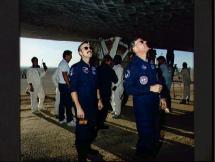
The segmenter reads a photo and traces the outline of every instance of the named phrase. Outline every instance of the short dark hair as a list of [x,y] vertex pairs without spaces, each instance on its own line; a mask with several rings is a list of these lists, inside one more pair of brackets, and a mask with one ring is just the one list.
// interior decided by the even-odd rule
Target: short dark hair
[[135,41],[139,39],[140,38],[144,40],[147,40],[147,44],[150,48],[151,46],[151,42],[149,46],[149,43],[148,38],[150,37],[145,34],[139,33],[138,35],[138,32],[132,40],[131,40],[129,48],[130,51],[133,52],[133,48],[135,44]]
[[33,57],[31,60],[32,64],[35,60],[39,60],[38,59],[37,57]]
[[182,62],[184,63],[182,64],[183,68],[187,68],[187,63],[186,62]]
[[122,57],[119,55],[115,55],[113,60],[115,65],[121,64],[122,62]]
[[133,48],[135,44],[135,41],[140,38],[142,37],[140,36],[135,36],[134,38],[130,43],[129,49],[132,53],[133,52]]
[[158,65],[160,65],[166,62],[166,60],[164,56],[160,56],[156,59],[158,60]]
[[84,41],[79,45],[78,50],[79,53],[81,49],[81,47],[83,44],[87,44],[91,42],[88,41]]
[[156,59],[159,60],[166,61],[165,57],[164,56],[160,56]]
[[127,55],[128,55],[129,59],[131,59],[134,55],[135,57],[135,53],[131,51],[129,51]]
[[113,61],[112,57],[108,54],[109,55],[105,55],[103,59],[102,64],[104,64],[108,61]]
[[68,50],[65,50],[63,53],[63,58],[65,58],[67,56],[72,54],[72,51]]

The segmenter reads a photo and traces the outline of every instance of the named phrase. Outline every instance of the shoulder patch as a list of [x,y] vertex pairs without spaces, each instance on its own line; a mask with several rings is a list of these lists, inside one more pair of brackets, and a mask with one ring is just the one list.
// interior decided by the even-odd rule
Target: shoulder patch
[[130,70],[126,70],[125,75],[124,77],[127,78],[131,77],[130,76]]

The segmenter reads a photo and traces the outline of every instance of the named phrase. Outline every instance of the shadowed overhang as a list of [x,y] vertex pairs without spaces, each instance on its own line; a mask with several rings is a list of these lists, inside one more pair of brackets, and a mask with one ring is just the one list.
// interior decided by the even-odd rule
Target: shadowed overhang
[[81,41],[86,39],[95,40],[101,38],[109,38],[115,36],[119,36],[123,38],[124,42],[128,42],[136,35],[140,33],[145,35],[146,39],[150,40],[154,48],[168,49],[171,48],[176,50],[193,51],[194,47],[194,7],[193,0],[20,0],[20,29],[22,37],[27,37],[44,39]]

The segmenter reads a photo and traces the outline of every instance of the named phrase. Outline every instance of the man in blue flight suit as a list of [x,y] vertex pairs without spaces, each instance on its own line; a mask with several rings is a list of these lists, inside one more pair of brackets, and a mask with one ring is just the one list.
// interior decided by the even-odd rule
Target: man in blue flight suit
[[152,63],[148,62],[147,57],[147,53],[150,48],[147,46],[147,42],[140,37],[136,37],[131,43],[131,49],[136,55],[132,57],[132,61],[128,65],[125,71],[125,80],[124,85],[126,90],[128,94],[133,95],[133,104],[136,121],[136,124],[139,138],[136,147],[136,155],[143,157],[150,156],[154,156],[155,151],[157,143],[160,137],[159,132],[159,99],[162,107],[166,107],[166,102],[164,98],[160,100],[159,95],[162,89],[162,85],[158,83],[156,75],[156,66]]
[[90,46],[89,42],[85,41],[86,42],[81,43],[78,49],[79,53],[81,57],[81,61],[73,65],[70,70],[71,91],[71,95],[76,107],[77,111],[76,136],[75,144],[78,154],[78,161],[86,161],[88,153],[95,153],[96,150],[92,150],[91,146],[90,146],[92,142],[95,138],[97,134],[96,121],[98,120],[96,119],[98,108],[100,111],[103,107],[101,100],[99,90],[97,84],[97,77],[96,68],[90,65],[89,61],[92,56],[92,50]]

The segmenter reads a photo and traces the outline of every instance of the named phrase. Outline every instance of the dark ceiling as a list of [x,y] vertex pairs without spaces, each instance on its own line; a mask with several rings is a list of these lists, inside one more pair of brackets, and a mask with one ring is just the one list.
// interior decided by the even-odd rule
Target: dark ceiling
[[79,41],[87,39],[95,40],[101,38],[108,38],[114,36],[121,36],[125,42],[129,42],[136,34],[143,34],[145,38],[151,41],[153,47],[164,49],[170,48],[178,50],[193,51],[194,45],[194,7],[193,0],[20,0],[20,28],[22,37],[27,37],[58,40],[68,40]]

